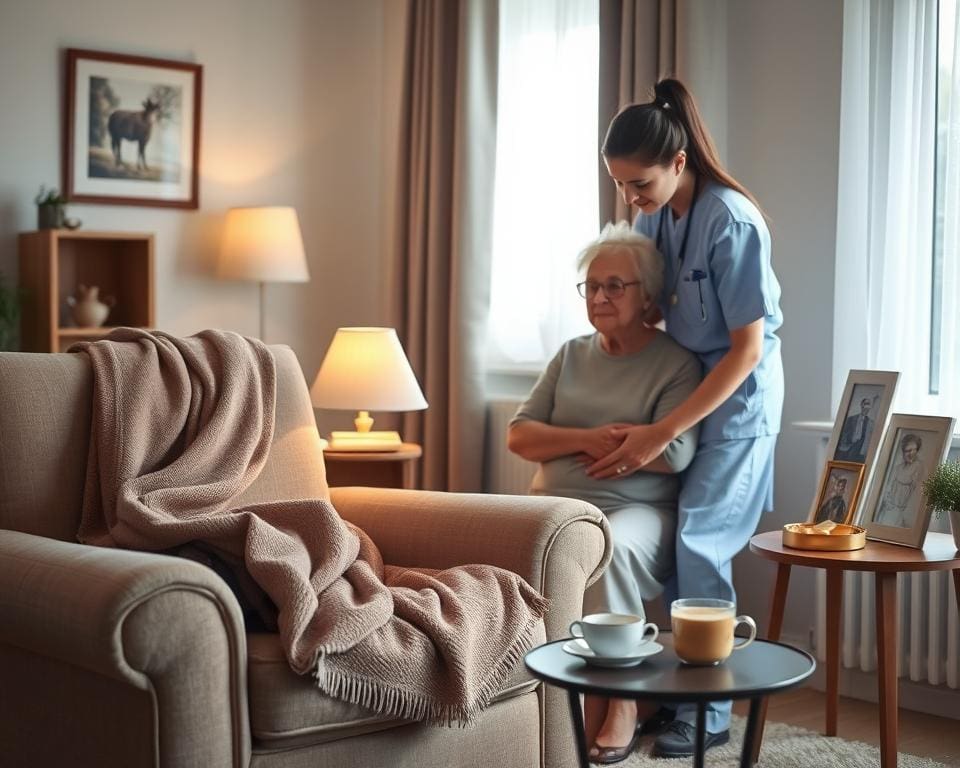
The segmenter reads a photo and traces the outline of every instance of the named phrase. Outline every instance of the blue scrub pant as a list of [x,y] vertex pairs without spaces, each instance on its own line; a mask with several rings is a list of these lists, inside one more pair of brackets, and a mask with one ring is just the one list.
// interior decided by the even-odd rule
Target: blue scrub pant
[[[676,544],[676,574],[666,585],[664,597],[668,608],[671,601],[680,598],[706,597],[737,601],[732,579],[732,558],[747,545],[757,527],[761,514],[772,507],[775,435],[749,438],[702,442],[693,461],[683,475],[678,507],[678,522]],[[715,733],[729,728],[732,701],[708,704],[706,724],[708,732]],[[696,706],[679,705],[677,719],[696,725]]]

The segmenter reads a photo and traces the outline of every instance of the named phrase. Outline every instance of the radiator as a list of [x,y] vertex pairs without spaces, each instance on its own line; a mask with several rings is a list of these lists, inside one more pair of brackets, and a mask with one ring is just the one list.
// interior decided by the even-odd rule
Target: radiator
[[517,399],[501,399],[487,402],[487,441],[485,453],[485,476],[484,487],[487,492],[494,493],[525,495],[528,491],[531,480],[537,468],[537,464],[523,459],[508,451],[506,446],[507,426],[521,401]]
[[[955,690],[960,689],[960,625],[951,574],[946,572],[897,574],[898,677]],[[841,666],[870,673],[877,668],[877,644],[875,628],[874,575],[869,573],[845,572],[844,577],[841,623]],[[826,579],[824,571],[818,569],[817,588],[816,646],[820,660],[825,660],[826,636]]]

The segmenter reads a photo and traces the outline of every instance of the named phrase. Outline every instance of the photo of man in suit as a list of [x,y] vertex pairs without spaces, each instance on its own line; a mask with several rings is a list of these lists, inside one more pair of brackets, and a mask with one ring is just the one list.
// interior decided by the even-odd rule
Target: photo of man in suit
[[865,463],[868,450],[875,423],[870,414],[873,404],[872,399],[864,397],[860,401],[860,412],[845,419],[838,442],[835,459],[860,463]]
[[814,522],[818,523],[828,520],[838,523],[843,523],[846,517],[848,506],[845,497],[847,486],[847,478],[836,474],[832,474],[829,483],[828,497],[823,501],[818,509]]

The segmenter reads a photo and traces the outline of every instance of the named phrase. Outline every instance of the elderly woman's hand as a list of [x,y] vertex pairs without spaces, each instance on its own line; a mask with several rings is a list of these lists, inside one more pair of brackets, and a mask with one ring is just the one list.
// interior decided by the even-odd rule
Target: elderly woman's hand
[[586,471],[589,476],[598,479],[625,477],[644,467],[662,454],[675,436],[659,423],[648,425],[637,425],[612,429],[612,437],[622,439],[621,444],[614,450],[588,466]]
[[632,426],[628,423],[613,423],[583,430],[583,443],[581,449],[583,454],[590,457],[591,461],[596,461],[608,455],[620,447],[624,440],[624,430]]

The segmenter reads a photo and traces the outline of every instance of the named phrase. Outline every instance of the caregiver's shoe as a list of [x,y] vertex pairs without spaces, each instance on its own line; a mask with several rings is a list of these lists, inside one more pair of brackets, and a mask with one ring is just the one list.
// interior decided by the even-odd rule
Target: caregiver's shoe
[[[694,726],[682,721],[674,721],[667,726],[663,733],[658,736],[654,743],[653,754],[659,757],[682,757],[691,756],[695,753],[696,741],[696,730]],[[705,737],[705,750],[729,742],[729,729],[716,733],[706,732]]]

